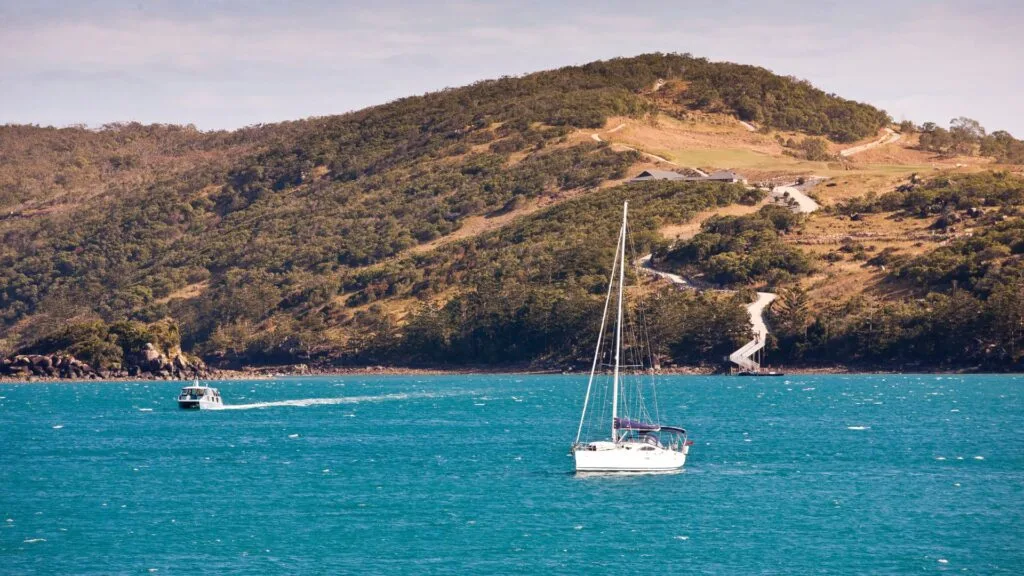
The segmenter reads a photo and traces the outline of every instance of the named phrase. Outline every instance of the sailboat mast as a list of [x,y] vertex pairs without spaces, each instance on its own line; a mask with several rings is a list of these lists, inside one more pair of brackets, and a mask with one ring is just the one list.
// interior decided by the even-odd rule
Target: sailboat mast
[[615,425],[617,414],[619,387],[620,360],[623,316],[623,294],[625,259],[625,247],[628,201],[624,202],[622,225],[618,250],[619,256],[619,271],[618,304],[616,328],[616,343],[614,365],[612,411],[612,433],[611,438],[614,443],[618,441],[617,431]]
[[585,420],[593,383],[599,361],[608,314],[611,295],[614,285],[614,281],[618,259],[613,257],[613,267],[610,275],[602,317],[590,375],[588,380],[586,394],[582,411],[575,443],[578,444],[580,440],[582,432],[582,428]]

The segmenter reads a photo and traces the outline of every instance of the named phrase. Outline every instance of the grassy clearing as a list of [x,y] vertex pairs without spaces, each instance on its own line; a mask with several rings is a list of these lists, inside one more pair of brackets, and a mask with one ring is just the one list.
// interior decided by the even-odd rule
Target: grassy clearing
[[175,299],[191,299],[200,296],[209,286],[209,281],[197,282],[199,283],[190,284],[172,292],[163,298],[155,300],[155,304],[165,304]]

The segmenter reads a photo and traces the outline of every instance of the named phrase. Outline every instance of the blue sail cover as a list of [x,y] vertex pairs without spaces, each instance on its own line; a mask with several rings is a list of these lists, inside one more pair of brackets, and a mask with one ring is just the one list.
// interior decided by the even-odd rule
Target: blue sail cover
[[656,424],[645,423],[623,418],[614,418],[614,428],[621,430],[634,430],[644,432],[652,432],[659,431],[662,427]]

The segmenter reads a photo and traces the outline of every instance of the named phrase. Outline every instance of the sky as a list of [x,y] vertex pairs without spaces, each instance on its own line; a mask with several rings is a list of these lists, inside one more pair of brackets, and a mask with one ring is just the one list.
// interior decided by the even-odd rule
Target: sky
[[1002,129],[1024,138],[1024,0],[943,1],[939,0],[792,0],[787,2],[724,0],[543,1],[497,2],[465,0],[451,2],[379,0],[368,2],[217,0],[124,1],[112,0],[0,0],[0,122],[62,126],[127,121],[191,124],[207,130],[342,113],[412,95],[487,79],[648,52],[676,52],[762,66],[781,74],[804,78],[826,91],[881,107],[896,119],[945,124],[958,115],[976,118],[990,131]]

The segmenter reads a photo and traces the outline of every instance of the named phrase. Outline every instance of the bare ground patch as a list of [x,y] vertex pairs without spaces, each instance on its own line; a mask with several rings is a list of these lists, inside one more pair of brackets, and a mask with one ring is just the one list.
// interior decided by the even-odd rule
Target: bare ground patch
[[664,239],[682,241],[688,240],[700,232],[701,226],[704,222],[713,216],[739,216],[751,214],[760,209],[767,202],[762,202],[756,205],[733,204],[722,208],[699,212],[690,222],[679,224],[668,224],[659,228],[659,232]]
[[171,293],[164,297],[154,301],[155,304],[165,304],[175,299],[190,299],[198,297],[210,286],[208,281],[201,282],[190,284]]

